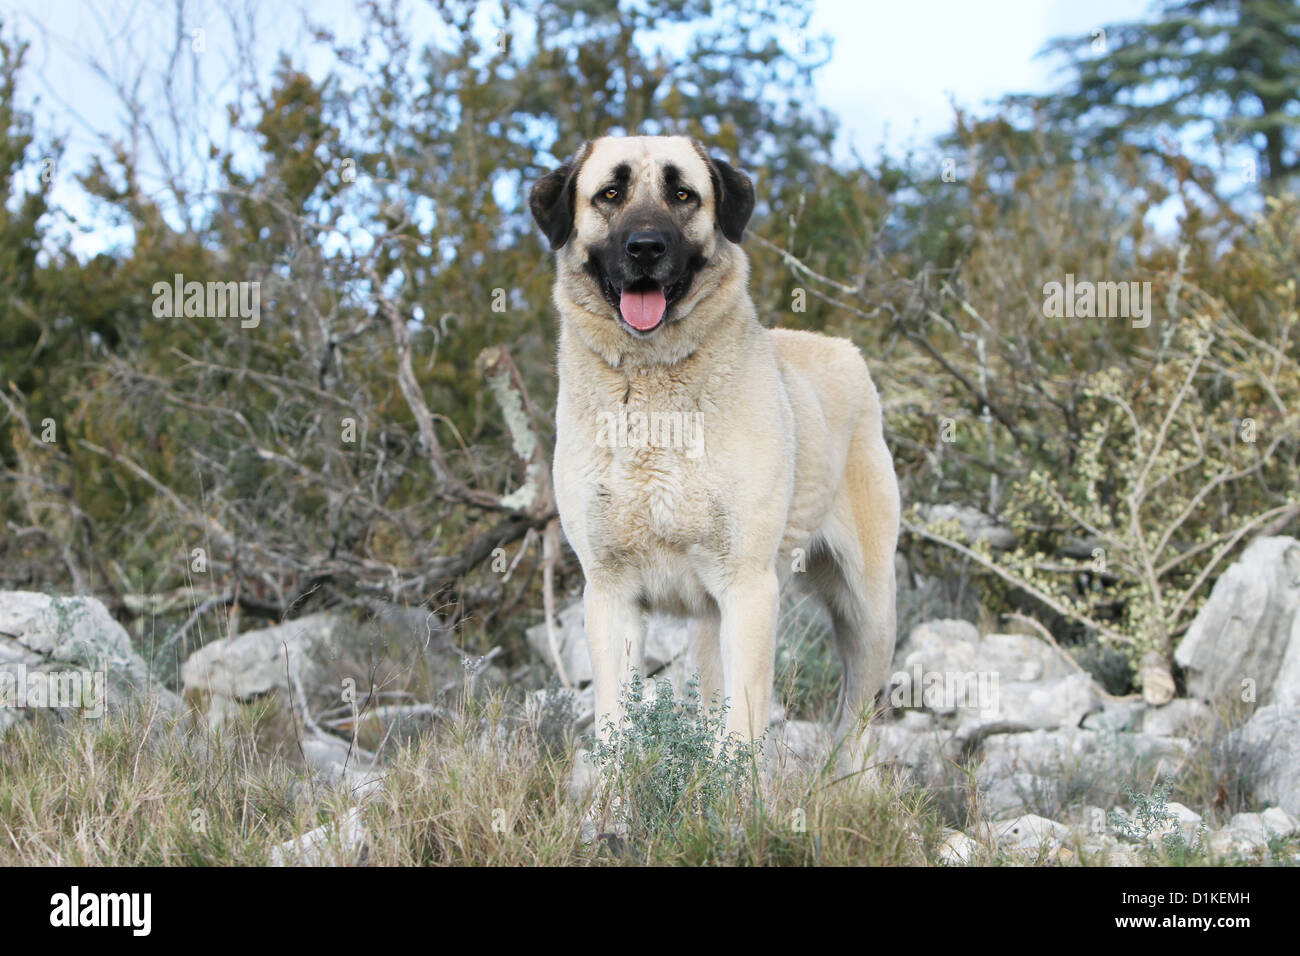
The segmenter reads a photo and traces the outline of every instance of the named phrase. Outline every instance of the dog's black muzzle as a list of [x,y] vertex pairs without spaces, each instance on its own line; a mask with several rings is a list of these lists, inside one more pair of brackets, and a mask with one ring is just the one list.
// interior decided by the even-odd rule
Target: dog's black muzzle
[[647,331],[633,328],[624,320],[624,325],[635,334],[648,334],[672,319],[672,306],[685,295],[695,274],[704,264],[701,255],[685,238],[676,224],[666,225],[657,224],[618,231],[599,247],[593,248],[586,269],[599,284],[603,295],[621,319],[620,304],[625,291],[642,292],[657,289],[661,291],[666,302],[665,316],[658,326]]

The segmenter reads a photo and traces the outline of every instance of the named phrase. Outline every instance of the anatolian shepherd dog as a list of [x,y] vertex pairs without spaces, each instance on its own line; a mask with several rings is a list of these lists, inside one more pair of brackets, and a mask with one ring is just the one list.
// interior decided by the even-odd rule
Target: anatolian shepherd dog
[[827,606],[844,672],[836,719],[837,736],[851,730],[886,678],[895,642],[895,554],[901,505],[892,460],[882,434],[881,406],[866,363],[852,342],[803,331],[763,328],[747,290],[748,260],[739,245],[756,200],[751,180],[685,137],[604,137],[583,144],[571,160],[542,178],[530,191],[531,212],[558,256],[554,298],[561,319],[554,483],[562,526],[585,571],[585,621],[595,681],[597,731],[619,724],[621,691],[642,662],[647,616],[653,611],[694,617],[693,638],[702,700],[729,703],[726,730],[751,741],[767,728],[772,690],[780,586],[788,579],[804,582]]

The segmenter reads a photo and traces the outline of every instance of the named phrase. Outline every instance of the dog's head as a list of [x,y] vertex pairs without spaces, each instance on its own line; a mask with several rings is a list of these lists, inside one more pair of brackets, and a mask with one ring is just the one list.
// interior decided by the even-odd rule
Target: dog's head
[[684,320],[730,276],[745,277],[743,257],[737,248],[755,204],[752,182],[721,159],[711,158],[697,142],[685,137],[605,137],[584,143],[572,159],[537,182],[529,195],[531,212],[557,255],[558,284],[569,301],[594,321],[603,321],[621,336],[646,339]]

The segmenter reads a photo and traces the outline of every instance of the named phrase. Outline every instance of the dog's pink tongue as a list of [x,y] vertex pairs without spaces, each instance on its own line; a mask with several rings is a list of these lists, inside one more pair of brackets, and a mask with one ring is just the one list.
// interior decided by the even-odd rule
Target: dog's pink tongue
[[625,290],[621,293],[620,302],[621,313],[626,322],[635,329],[641,331],[648,331],[655,328],[661,322],[666,309],[666,299],[661,289],[655,289],[651,291],[635,291]]

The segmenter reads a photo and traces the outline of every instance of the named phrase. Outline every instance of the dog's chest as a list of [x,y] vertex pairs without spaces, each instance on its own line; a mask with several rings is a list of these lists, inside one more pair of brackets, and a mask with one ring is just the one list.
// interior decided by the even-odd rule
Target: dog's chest
[[568,473],[579,477],[568,505],[582,509],[590,545],[602,560],[630,560],[630,556],[662,553],[725,552],[729,546],[731,521],[726,504],[728,500],[705,439],[710,432],[709,402],[688,391],[685,381],[665,373],[636,376],[607,384],[616,387],[589,391],[573,404],[572,432],[564,443],[567,453],[578,467]]
[[725,547],[728,519],[724,503],[700,459],[691,459],[682,447],[650,446],[597,448],[583,495],[594,544],[603,551],[636,552],[657,546],[683,550],[699,547],[714,551]]

